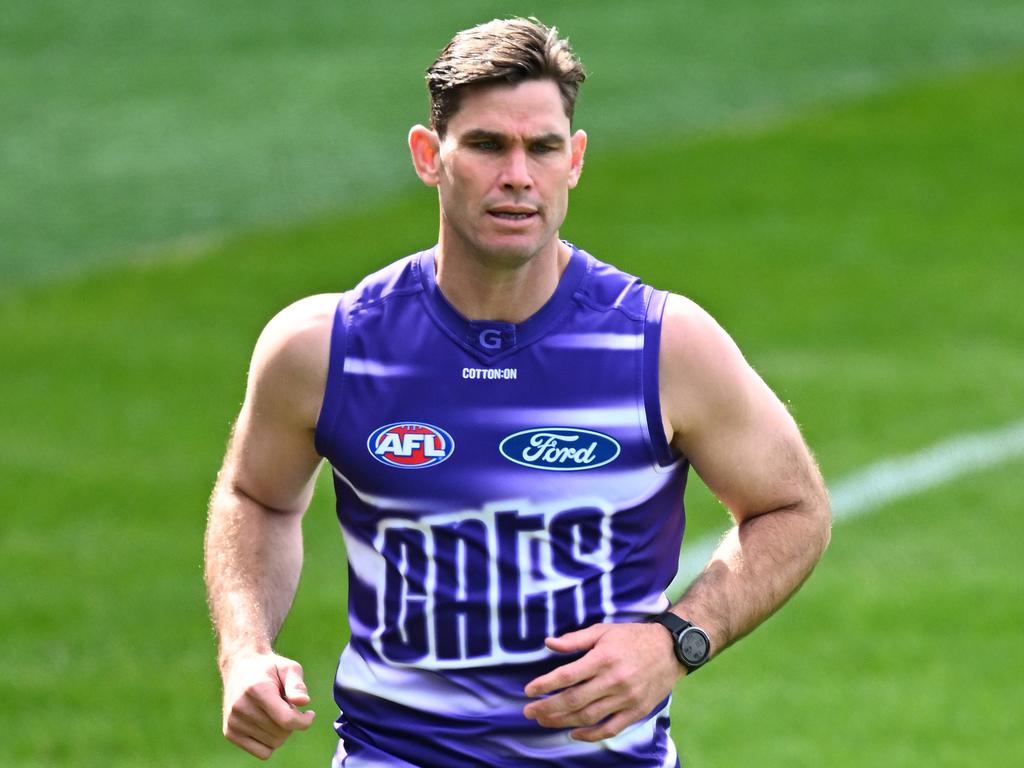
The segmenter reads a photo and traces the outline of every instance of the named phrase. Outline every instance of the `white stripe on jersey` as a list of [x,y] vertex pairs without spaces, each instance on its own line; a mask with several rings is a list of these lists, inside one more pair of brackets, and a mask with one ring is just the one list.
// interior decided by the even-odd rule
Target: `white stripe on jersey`
[[417,371],[416,366],[387,364],[375,360],[356,358],[346,356],[344,363],[344,373],[352,375],[363,375],[377,377],[401,377],[414,375]]
[[642,335],[636,334],[596,333],[580,333],[576,334],[559,334],[548,337],[543,343],[547,346],[570,349],[596,349],[610,351],[634,351],[642,348],[644,339]]
[[477,418],[495,424],[515,426],[521,429],[525,426],[538,425],[548,427],[566,427],[581,426],[598,431],[619,427],[634,427],[639,423],[645,423],[646,416],[635,401],[625,405],[610,405],[602,407],[572,408],[551,408],[501,407],[491,406],[475,409]]

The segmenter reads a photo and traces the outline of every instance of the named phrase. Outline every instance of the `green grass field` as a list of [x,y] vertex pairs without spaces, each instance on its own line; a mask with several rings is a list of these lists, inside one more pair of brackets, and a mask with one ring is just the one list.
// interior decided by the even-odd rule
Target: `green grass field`
[[[220,736],[219,685],[203,595],[201,555],[206,500],[243,390],[248,354],[263,323],[281,306],[308,293],[345,289],[371,269],[433,241],[436,203],[405,168],[404,132],[425,111],[420,72],[455,27],[515,10],[555,21],[573,37],[591,69],[578,117],[592,135],[587,167],[562,233],[598,256],[699,301],[719,318],[798,417],[828,479],[835,480],[883,456],[911,452],[956,433],[992,428],[1024,417],[1024,100],[1024,7],[1012,2],[838,3],[637,4],[628,17],[616,4],[454,3],[442,11],[354,10],[312,0],[259,12],[192,2],[146,4],[128,12],[108,0],[80,8],[58,3],[20,4],[0,24],[4,109],[0,113],[0,613],[2,766],[120,767],[254,765]],[[1024,761],[1018,685],[1024,677],[1024,579],[1017,559],[1024,536],[1019,458],[837,525],[832,546],[810,582],[779,615],[676,690],[673,732],[687,766],[1011,766]],[[345,564],[327,482],[306,517],[306,571],[278,649],[303,661],[318,714],[313,730],[292,739],[272,760],[280,766],[327,765],[334,743],[330,681],[345,638]],[[693,482],[688,536],[723,526],[725,513]]]

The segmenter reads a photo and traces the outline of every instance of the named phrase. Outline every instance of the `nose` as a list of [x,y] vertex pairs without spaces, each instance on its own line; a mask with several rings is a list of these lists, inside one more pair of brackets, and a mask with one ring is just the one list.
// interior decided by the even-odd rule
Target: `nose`
[[526,150],[521,147],[513,147],[505,155],[505,161],[502,167],[500,181],[503,188],[510,191],[529,190],[532,186],[532,177],[529,170]]

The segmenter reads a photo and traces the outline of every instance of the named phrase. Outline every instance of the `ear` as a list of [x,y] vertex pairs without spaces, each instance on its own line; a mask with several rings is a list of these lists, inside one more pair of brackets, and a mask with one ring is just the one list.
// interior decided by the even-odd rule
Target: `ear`
[[408,141],[414,168],[420,179],[428,186],[434,187],[438,186],[439,170],[440,140],[436,132],[418,124],[411,128],[408,137]]
[[572,155],[571,162],[571,168],[569,180],[569,188],[573,189],[577,184],[583,169],[584,158],[587,142],[587,134],[582,130],[577,130],[570,139]]

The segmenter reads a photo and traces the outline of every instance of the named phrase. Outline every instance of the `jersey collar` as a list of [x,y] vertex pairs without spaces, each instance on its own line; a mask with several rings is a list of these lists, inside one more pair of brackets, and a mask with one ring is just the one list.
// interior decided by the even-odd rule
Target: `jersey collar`
[[417,264],[424,292],[425,303],[429,314],[454,340],[483,362],[490,363],[509,355],[542,337],[563,318],[571,305],[573,295],[583,280],[588,268],[588,256],[570,243],[566,243],[571,249],[569,261],[553,294],[539,310],[524,321],[517,324],[486,320],[476,321],[466,318],[445,298],[436,281],[436,246],[420,253]]

